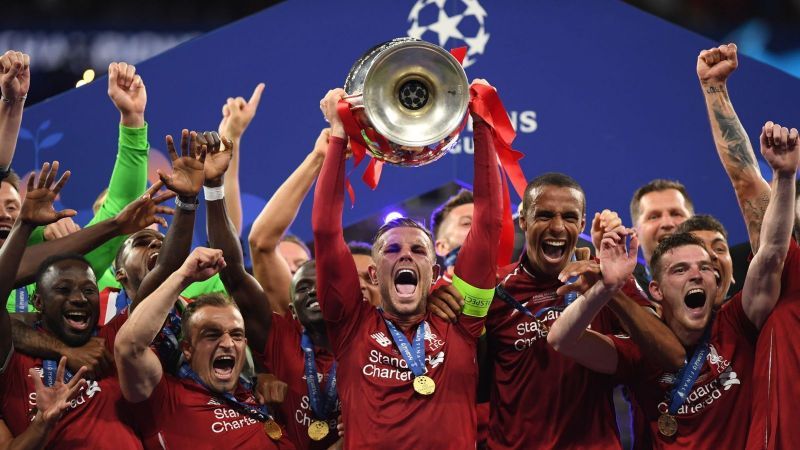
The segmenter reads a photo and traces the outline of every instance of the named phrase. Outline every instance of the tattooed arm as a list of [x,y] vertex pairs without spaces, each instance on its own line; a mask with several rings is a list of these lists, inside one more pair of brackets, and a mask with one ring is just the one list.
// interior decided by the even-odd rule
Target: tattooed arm
[[728,44],[700,52],[697,61],[697,72],[706,103],[713,136],[719,157],[733,185],[746,224],[753,254],[757,252],[759,245],[759,234],[770,196],[770,187],[760,172],[753,149],[745,131],[734,109],[729,96],[726,81],[738,65],[736,44]]

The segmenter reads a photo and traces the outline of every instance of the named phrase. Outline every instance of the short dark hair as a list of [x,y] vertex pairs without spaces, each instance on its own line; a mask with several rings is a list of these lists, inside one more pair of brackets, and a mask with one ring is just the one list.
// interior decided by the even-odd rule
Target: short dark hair
[[225,295],[218,293],[209,293],[207,294],[202,294],[195,298],[192,302],[188,303],[181,316],[181,334],[184,339],[188,339],[189,334],[188,332],[190,323],[193,316],[197,311],[204,307],[212,306],[215,307],[225,307],[232,306],[238,310],[238,305]]
[[63,253],[49,256],[40,264],[35,275],[35,282],[37,286],[42,284],[44,275],[47,270],[54,265],[63,261],[76,261],[84,264],[91,269],[91,265],[84,256],[78,253],[69,252],[71,253]]
[[347,245],[349,250],[352,255],[361,255],[372,256],[372,247],[369,243],[361,241],[351,241],[347,243]]
[[707,251],[703,242],[688,232],[671,234],[659,242],[651,258],[650,267],[653,272],[653,277],[656,281],[660,281],[662,272],[661,259],[665,253],[673,249],[680,247],[692,245],[696,245]]
[[681,193],[686,201],[689,210],[693,215],[694,211],[694,206],[686,188],[683,184],[676,180],[660,179],[655,179],[642,186],[636,190],[630,203],[630,211],[632,223],[636,226],[640,211],[640,200],[645,195],[654,192],[659,192],[674,189]]
[[280,242],[288,242],[293,243],[301,247],[305,251],[309,258],[311,258],[312,254],[308,246],[300,238],[295,235],[291,234],[285,234],[280,240]]
[[474,203],[474,197],[472,192],[466,189],[462,189],[457,193],[450,197],[442,204],[434,210],[431,216],[430,221],[431,230],[434,236],[438,237],[441,226],[447,218],[452,210],[462,205]]
[[[401,217],[387,222],[379,228],[374,238],[372,248],[372,255],[374,259],[378,249],[377,246],[382,236],[391,229],[405,227],[417,228],[423,231],[430,241],[431,249],[433,251],[434,240],[429,230],[411,218]],[[433,253],[432,258],[435,258],[435,253]]]
[[0,179],[0,182],[6,182],[10,184],[18,193],[19,191],[20,182],[21,182],[20,178],[16,172],[9,168],[7,173],[6,173],[4,178]]
[[689,218],[679,225],[676,230],[676,233],[688,233],[694,231],[710,231],[719,232],[727,241],[728,237],[727,232],[722,223],[712,216],[702,214],[704,215],[695,215]]
[[522,214],[526,216],[530,206],[532,191],[544,186],[551,186],[574,189],[580,192],[583,199],[582,212],[585,212],[586,204],[586,198],[584,190],[578,182],[573,178],[565,174],[556,172],[550,172],[538,176],[529,182],[525,189],[522,204]]

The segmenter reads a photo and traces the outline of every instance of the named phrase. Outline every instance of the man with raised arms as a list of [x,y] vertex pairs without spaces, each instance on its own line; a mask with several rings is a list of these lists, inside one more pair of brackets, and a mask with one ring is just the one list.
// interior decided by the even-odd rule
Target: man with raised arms
[[388,222],[379,230],[373,244],[374,265],[369,272],[380,288],[382,310],[363,301],[357,271],[343,238],[342,221],[345,173],[345,131],[335,108],[345,92],[338,88],[329,92],[319,105],[331,126],[330,145],[315,192],[313,213],[318,293],[332,348],[338,362],[338,386],[346,428],[344,448],[474,448],[476,440],[475,386],[477,381],[476,346],[493,293],[496,255],[501,225],[502,205],[499,171],[489,125],[475,116],[475,212],[472,227],[456,263],[453,284],[465,297],[464,314],[455,325],[427,312],[426,298],[438,272],[432,238],[426,229],[409,218]]
[[742,291],[717,310],[713,309],[719,284],[711,258],[702,241],[689,234],[675,234],[661,241],[652,256],[653,281],[649,286],[652,296],[662,304],[665,321],[686,349],[687,363],[678,371],[665,371],[643,360],[643,352],[633,339],[599,333],[586,327],[620,284],[620,279],[633,270],[637,238],[632,237],[630,251],[625,251],[624,239],[631,231],[621,227],[605,235],[600,256],[602,279],[565,311],[552,327],[548,339],[558,350],[593,371],[611,375],[628,383],[650,423],[656,448],[744,448],[749,418],[755,343],[759,330],[769,316],[781,292],[781,279],[786,257],[796,258],[797,246],[789,244],[793,222],[794,180],[800,158],[800,147],[797,143],[797,132],[793,130],[762,149],[762,153],[772,168],[775,181],[760,236],[761,247],[752,262]]

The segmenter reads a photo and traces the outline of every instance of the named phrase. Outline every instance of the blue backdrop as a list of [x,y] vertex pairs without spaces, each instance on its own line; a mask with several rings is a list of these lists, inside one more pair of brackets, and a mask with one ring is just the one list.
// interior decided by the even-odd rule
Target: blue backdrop
[[[698,51],[717,44],[622,3],[613,0],[509,2],[483,0],[309,1],[290,0],[137,64],[149,92],[146,119],[150,126],[151,162],[165,161],[164,135],[178,134],[180,129],[216,129],[226,97],[249,96],[258,81],[267,85],[257,116],[243,139],[241,177],[247,229],[271,194],[309,152],[320,129],[325,126],[317,104],[328,89],[342,85],[351,64],[373,44],[409,34],[450,48],[469,44],[467,76],[486,78],[497,87],[519,130],[515,146],[527,154],[522,163],[528,178],[546,171],[563,171],[573,176],[586,187],[589,214],[603,208],[614,208],[628,221],[628,203],[634,188],[658,176],[678,179],[687,185],[699,211],[715,215],[729,227],[734,242],[745,240],[745,231],[733,192],[716,155],[694,67]],[[59,159],[74,175],[61,199],[61,205],[81,210],[80,223],[88,222],[94,197],[108,182],[116,151],[118,114],[106,95],[105,78],[28,108],[14,164],[19,173],[31,170],[37,161]],[[797,105],[800,80],[743,56],[729,85],[735,106],[758,152],[758,133],[765,120],[800,126],[800,110]],[[358,179],[356,206],[345,213],[345,223],[354,223],[386,206],[426,192],[452,180],[472,180],[471,133],[466,132],[456,152],[429,166],[410,170],[386,166],[379,188],[372,193]],[[307,240],[310,236],[310,197],[292,229]],[[203,241],[204,226],[197,226],[196,238]]]

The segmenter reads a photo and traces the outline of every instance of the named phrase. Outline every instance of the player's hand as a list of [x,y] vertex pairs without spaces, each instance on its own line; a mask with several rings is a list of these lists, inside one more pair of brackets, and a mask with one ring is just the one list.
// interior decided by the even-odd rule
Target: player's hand
[[80,230],[81,226],[77,225],[71,217],[66,217],[46,226],[43,235],[45,240],[49,241],[68,236]]
[[59,362],[53,386],[47,387],[43,383],[42,379],[34,368],[29,369],[29,376],[33,381],[35,388],[37,417],[49,426],[54,425],[65,411],[70,407],[70,401],[86,383],[83,377],[86,371],[86,367],[81,367],[69,382],[65,384],[63,380],[66,362],[66,358],[62,357]]
[[159,194],[158,191],[163,185],[163,181],[159,181],[154,184],[140,197],[129,204],[115,216],[114,220],[119,230],[119,234],[131,234],[143,229],[155,223],[157,223],[164,227],[168,227],[165,219],[158,214],[166,214],[170,215],[174,214],[174,210],[169,207],[163,206],[162,203],[175,196],[174,192],[166,191]]
[[725,83],[730,75],[735,71],[738,66],[737,46],[732,43],[701,51],[698,56],[696,68],[698,76],[702,84],[721,83]]
[[158,170],[159,177],[166,187],[181,196],[188,197],[195,197],[201,189],[205,178],[204,171],[204,164],[206,157],[206,147],[198,144],[196,132],[183,129],[181,136],[181,152],[180,157],[176,151],[173,139],[171,135],[166,136],[166,142],[172,163],[173,170],[171,174],[167,175]]
[[241,138],[254,117],[262,96],[263,91],[265,87],[265,83],[259,83],[255,88],[249,100],[246,101],[243,97],[232,98],[228,98],[225,105],[223,105],[222,112],[223,117],[219,126],[219,134],[234,140]]
[[9,50],[0,57],[0,91],[3,97],[13,102],[22,102],[24,97],[28,94],[30,87],[30,59],[29,55],[17,51]]
[[280,380],[274,374],[261,373],[257,374],[256,394],[256,398],[259,403],[267,405],[276,406],[282,404],[284,401],[288,392],[288,384]]
[[443,285],[429,293],[427,300],[430,311],[444,320],[454,323],[457,321],[463,307],[464,301],[463,297],[457,289],[451,285]]
[[794,176],[798,167],[798,163],[800,159],[800,139],[798,139],[798,131],[795,127],[790,130],[778,124],[768,121],[764,126],[760,135],[761,149],[761,153],[772,169],[779,174]]
[[223,256],[222,250],[200,247],[196,247],[176,272],[176,274],[185,280],[190,283],[207,280],[224,269],[226,265]]
[[[618,289],[622,287],[632,274],[637,262],[638,242],[638,237],[633,229],[623,227],[619,227],[615,230],[604,234],[598,254],[600,261],[600,269],[602,277],[602,282],[606,288],[613,289]],[[630,237],[629,245],[626,249],[626,237]]]
[[209,131],[197,135],[197,141],[201,146],[205,146],[207,150],[206,158],[204,165],[205,186],[218,186],[222,184],[223,176],[228,169],[233,155],[233,144],[230,139],[224,136],[220,136],[217,132]]
[[80,370],[83,366],[86,370],[87,377],[97,380],[112,375],[114,368],[114,357],[106,347],[104,338],[92,337],[87,343],[80,347],[70,347],[65,350],[63,355],[66,359],[67,367],[74,373]]
[[616,212],[605,209],[600,213],[595,213],[591,227],[591,235],[592,243],[596,250],[599,250],[604,232],[613,230],[622,225],[622,220]]
[[58,161],[54,161],[51,167],[50,163],[44,163],[40,172],[38,182],[33,175],[28,180],[27,193],[20,209],[19,220],[28,224],[37,226],[50,224],[67,217],[74,217],[78,213],[71,209],[56,211],[53,206],[54,201],[70,177],[70,171],[65,171],[57,183],[53,184],[58,172],[59,165]]
[[146,88],[140,75],[136,74],[136,70],[135,66],[124,62],[113,62],[109,65],[108,72],[108,95],[120,113],[121,117],[121,123],[127,127],[136,128],[140,128],[144,126],[144,116],[147,100]]
[[331,131],[331,135],[336,137],[345,138],[346,136],[343,124],[337,110],[338,102],[347,94],[342,88],[335,88],[337,89],[330,90],[320,102],[320,107],[326,120],[330,125]]

